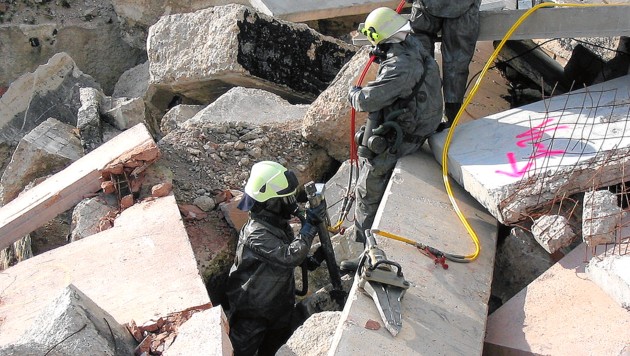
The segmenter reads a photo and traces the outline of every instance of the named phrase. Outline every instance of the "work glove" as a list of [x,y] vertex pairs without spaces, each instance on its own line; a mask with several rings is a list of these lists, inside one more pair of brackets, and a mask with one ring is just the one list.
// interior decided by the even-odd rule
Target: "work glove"
[[302,226],[299,232],[299,235],[306,240],[309,246],[312,242],[318,231],[317,227],[307,222],[302,225]]
[[351,104],[352,102],[352,98],[357,92],[361,91],[362,88],[360,86],[356,86],[356,85],[351,87],[348,93],[348,100]]
[[309,271],[313,271],[317,269],[325,259],[325,256],[323,250],[321,246],[319,246],[316,250],[314,254],[310,256],[308,256],[306,260],[307,268]]
[[314,208],[310,208],[306,210],[306,222],[315,226],[321,223],[326,221],[327,215],[326,204],[321,204]]

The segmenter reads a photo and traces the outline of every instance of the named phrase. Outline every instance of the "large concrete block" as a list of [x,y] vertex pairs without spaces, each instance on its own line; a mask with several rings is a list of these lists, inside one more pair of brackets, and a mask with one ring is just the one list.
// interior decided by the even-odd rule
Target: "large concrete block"
[[333,38],[322,35],[302,24],[296,24],[275,19],[245,6],[232,4],[205,9],[193,13],[164,16],[150,28],[147,46],[150,72],[150,83],[195,100],[206,103],[210,102],[233,86],[255,87],[273,92],[285,98],[302,102],[310,102],[326,88],[340,69],[355,52],[355,47]]
[[39,314],[55,298],[57,291],[71,283],[87,295],[121,325],[135,320],[140,324],[167,314],[210,302],[206,288],[199,274],[191,245],[174,197],[170,195],[136,204],[125,210],[117,217],[112,228],[72,243],[36,256],[9,268],[0,275],[0,288],[2,292],[0,345],[13,344],[33,324]]
[[505,355],[608,355],[613,356],[624,355],[630,345],[630,313],[621,307],[589,279],[585,271],[585,259],[587,246],[583,244],[576,248],[488,317],[484,349],[484,356]]
[[0,97],[0,143],[16,144],[20,138],[49,117],[54,117],[65,123],[75,126],[77,125],[77,109],[81,106],[79,92],[80,87],[89,87],[100,88],[93,78],[81,72],[72,58],[67,53],[57,53],[44,65],[40,66],[32,73],[24,74],[11,84],[6,93]]
[[[302,134],[307,140],[325,148],[329,155],[342,162],[350,158],[350,149],[354,134],[351,130],[351,118],[352,108],[349,104],[347,98],[349,88],[358,83],[358,79],[365,69],[369,59],[369,47],[364,47],[359,51],[350,60],[337,74],[334,80],[326,89],[309,107],[302,124]],[[361,112],[355,112],[355,132],[364,124],[367,118],[367,113]],[[378,65],[373,63],[367,70],[365,78],[362,85],[375,78]]]
[[[449,174],[496,217],[501,223],[508,224],[522,220],[532,213],[553,201],[575,193],[623,182],[624,173],[630,168],[630,137],[624,134],[630,113],[630,77],[626,76],[600,84],[462,124],[455,127],[448,153],[448,166]],[[442,153],[447,131],[433,136],[430,140],[436,160],[442,162]]]
[[[97,305],[85,294],[74,286],[70,284],[44,309],[35,322],[35,326],[28,329],[13,348],[19,350],[24,355],[48,354],[52,350],[54,355],[85,355],[89,354],[112,355],[132,355],[137,344],[127,329],[116,321],[112,316]],[[0,349],[0,354],[6,355],[4,351],[11,351],[10,347],[6,350]]]
[[[345,306],[329,355],[355,355],[365,351],[366,347],[382,354],[427,355],[481,355],[494,260],[497,228],[495,220],[463,190],[454,187],[453,193],[458,202],[460,210],[478,234],[481,248],[478,258],[470,263],[449,263],[448,269],[444,269],[432,259],[423,254],[415,247],[396,240],[375,236],[380,248],[384,250],[389,260],[400,263],[405,278],[411,285],[401,302],[402,328],[395,338],[386,330],[372,298],[359,291],[356,279]],[[425,145],[421,152],[402,158],[393,173],[375,219],[375,228],[393,233],[451,254],[468,255],[475,250],[474,243],[460,223],[444,189],[439,166]],[[380,330],[372,326],[380,323]]]
[[23,137],[16,149],[0,180],[0,205],[4,205],[15,198],[27,185],[37,178],[56,173],[83,156],[83,152],[80,141],[73,131],[74,127],[63,123],[56,119],[49,118]]

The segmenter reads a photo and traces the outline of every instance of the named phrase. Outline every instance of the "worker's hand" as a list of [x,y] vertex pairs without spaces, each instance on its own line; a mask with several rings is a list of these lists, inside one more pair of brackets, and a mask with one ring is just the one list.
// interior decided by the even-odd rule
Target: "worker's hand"
[[317,233],[318,229],[313,225],[307,222],[301,226],[303,227],[301,228],[299,233],[302,238],[307,239],[308,244],[312,243],[312,241]]
[[319,206],[314,208],[310,208],[306,210],[306,219],[307,223],[314,225],[317,225],[325,221],[326,221],[327,215],[326,205],[324,204],[319,204]]
[[348,94],[348,101],[351,102],[352,102],[352,98],[357,92],[361,91],[362,88],[359,86],[352,86],[349,91]]

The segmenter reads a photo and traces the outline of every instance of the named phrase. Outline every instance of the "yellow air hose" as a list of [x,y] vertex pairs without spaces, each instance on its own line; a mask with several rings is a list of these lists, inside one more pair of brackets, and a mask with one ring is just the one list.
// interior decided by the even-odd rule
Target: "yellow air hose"
[[540,9],[546,7],[588,7],[611,6],[630,6],[630,4],[570,4],[548,3],[541,3],[531,8],[522,15],[507,32],[486,63],[475,84],[459,110],[447,135],[442,154],[442,168],[444,184],[450,201],[456,213],[470,235],[475,245],[475,252],[469,255],[463,256],[466,260],[471,261],[476,259],[480,252],[480,243],[477,235],[459,208],[451,189],[448,176],[448,150],[453,136],[454,130],[462,114],[478,90],[482,79],[489,69],[507,40],[511,37],[514,32],[531,14]]

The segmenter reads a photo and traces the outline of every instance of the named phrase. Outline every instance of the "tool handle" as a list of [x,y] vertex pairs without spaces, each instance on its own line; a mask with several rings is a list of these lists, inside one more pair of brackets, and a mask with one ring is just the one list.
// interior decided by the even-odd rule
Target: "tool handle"
[[[329,221],[327,214],[326,215],[326,219],[318,224],[318,233],[321,245],[324,252],[333,290],[338,291],[343,291],[343,286],[342,288],[340,271],[337,265],[327,225]],[[314,182],[312,181],[304,185],[304,186],[311,208],[315,208],[322,204],[327,204],[322,194],[318,193]],[[338,303],[343,307],[343,301],[339,300]],[[341,295],[341,293],[336,293],[337,295]]]

